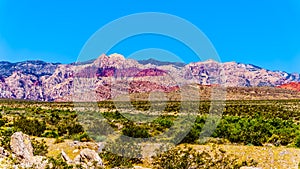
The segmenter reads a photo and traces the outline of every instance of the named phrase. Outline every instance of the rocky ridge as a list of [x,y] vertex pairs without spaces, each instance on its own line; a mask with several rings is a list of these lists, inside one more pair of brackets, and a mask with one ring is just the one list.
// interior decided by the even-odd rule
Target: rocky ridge
[[182,86],[192,84],[196,84],[205,86],[216,85],[220,85],[226,87],[256,87],[267,86],[274,87],[293,82],[300,82],[300,75],[296,73],[292,74],[280,71],[271,71],[249,64],[245,64],[233,62],[218,63],[218,62],[211,60],[200,62],[186,64],[182,64],[167,62],[160,63],[159,61],[150,60],[143,62],[130,59],[125,59],[121,54],[113,54],[108,56],[104,54],[92,61],[78,64],[68,64],[48,63],[40,61],[30,61],[14,63],[4,62],[0,62],[0,98],[25,99],[43,101],[71,101],[104,100],[109,99],[121,94],[158,91],[161,92],[170,92],[178,90]]
[[[11,152],[8,151],[1,147],[0,148],[0,159],[1,167],[8,168],[35,168],[40,169],[51,168],[55,168],[51,162],[50,163],[46,156],[38,156],[34,155],[33,151],[33,147],[29,136],[20,132],[15,132],[11,137],[10,146]],[[96,168],[103,168],[104,166],[102,160],[97,152],[88,148],[84,148],[86,149],[81,150],[79,155],[72,161],[63,150],[61,153],[61,157],[68,165],[72,166],[79,165],[83,168],[95,169]]]

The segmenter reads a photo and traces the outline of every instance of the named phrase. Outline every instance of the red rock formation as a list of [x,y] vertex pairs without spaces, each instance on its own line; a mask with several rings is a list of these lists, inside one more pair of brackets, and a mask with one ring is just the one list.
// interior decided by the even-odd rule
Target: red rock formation
[[288,83],[278,86],[278,88],[280,88],[292,90],[300,91],[300,82],[292,82]]

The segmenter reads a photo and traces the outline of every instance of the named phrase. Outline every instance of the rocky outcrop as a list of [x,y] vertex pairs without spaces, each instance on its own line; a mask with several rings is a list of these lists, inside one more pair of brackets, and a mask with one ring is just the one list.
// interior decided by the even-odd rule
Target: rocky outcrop
[[15,132],[11,137],[11,139],[10,146],[13,154],[16,155],[17,158],[22,161],[29,162],[32,160],[33,154],[33,149],[30,138],[29,136],[24,134],[21,132]]
[[63,151],[61,152],[61,156],[64,161],[68,164],[73,165],[80,165],[84,168],[88,168],[91,169],[95,168],[104,167],[102,160],[98,154],[98,153],[93,150],[87,148],[80,150],[80,154],[77,155],[74,160],[71,160],[67,154]]
[[291,90],[300,91],[300,82],[292,82],[290,83],[283,84],[279,86],[277,87],[279,88],[287,89]]
[[[45,156],[35,156],[33,152],[34,150],[29,136],[20,132],[15,132],[11,137],[10,148],[11,146],[11,152],[6,151],[4,148],[0,147],[0,160],[1,164],[0,169],[1,167],[10,168],[32,168],[43,169],[48,167],[52,168],[53,163],[49,162]],[[81,150],[78,156],[76,156],[74,160],[71,160],[67,154],[63,150],[61,153],[61,157],[68,165],[73,166],[79,165],[83,168],[93,169],[100,168],[104,167],[102,160],[96,151],[86,148]],[[103,148],[104,144],[100,143],[99,148]],[[75,144],[80,146],[79,142]],[[92,144],[96,147],[98,145]]]
[[10,144],[13,155],[14,156],[17,158],[20,163],[19,166],[24,168],[33,167],[33,166],[37,168],[42,169],[46,167],[47,162],[43,156],[34,156],[33,152],[33,148],[29,136],[24,134],[21,132],[16,132],[11,136],[11,140]]
[[103,164],[102,160],[98,154],[99,153],[97,153],[93,150],[91,150],[87,148],[86,148],[82,150],[81,151],[79,155],[75,157],[74,162],[76,164],[80,164],[86,167],[87,168],[92,168],[94,165],[94,167],[98,166],[102,166],[103,168]]

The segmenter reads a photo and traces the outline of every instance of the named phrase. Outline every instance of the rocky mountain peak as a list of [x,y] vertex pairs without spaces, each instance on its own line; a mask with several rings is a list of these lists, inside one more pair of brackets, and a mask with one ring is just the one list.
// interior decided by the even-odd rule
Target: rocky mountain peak
[[117,53],[112,53],[114,54],[109,55],[110,60],[115,60],[115,61],[119,60],[120,61],[124,61],[125,59],[126,58],[122,55]]

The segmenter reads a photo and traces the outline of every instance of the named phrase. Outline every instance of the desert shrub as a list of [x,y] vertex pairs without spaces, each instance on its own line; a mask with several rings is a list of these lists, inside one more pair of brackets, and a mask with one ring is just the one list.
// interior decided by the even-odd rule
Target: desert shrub
[[127,125],[126,127],[122,129],[122,133],[127,136],[137,138],[146,138],[150,137],[150,135],[148,131],[145,127],[136,125],[131,124],[133,125]]
[[161,128],[160,130],[167,128],[170,128],[173,124],[173,119],[172,121],[171,117],[163,116],[165,117],[160,117],[154,120],[153,123],[154,123],[158,124]]
[[84,133],[79,136],[79,140],[82,142],[86,142],[91,141],[91,139],[87,133]]
[[51,138],[55,138],[59,137],[58,132],[56,131],[51,130],[49,131],[45,131],[42,135],[42,137]]
[[198,116],[195,121],[195,122],[190,131],[183,139],[181,142],[182,143],[194,143],[199,139],[202,128],[205,123],[205,121],[206,117],[202,116]]
[[122,115],[122,114],[117,111],[115,112],[106,112],[102,113],[103,117],[109,120],[124,120],[127,119],[123,116]]
[[45,156],[48,152],[48,146],[46,144],[45,140],[43,139],[40,141],[37,140],[33,138],[32,140],[31,138],[31,142],[33,147],[33,153],[34,155]]
[[57,112],[51,112],[51,114],[46,117],[46,122],[52,125],[56,125],[61,119],[61,118]]
[[198,168],[217,169],[221,168],[226,169],[238,169],[243,166],[255,166],[258,164],[254,160],[246,161],[239,161],[234,155],[226,153],[227,152],[219,148],[213,146],[211,150],[200,151],[196,151],[196,150],[190,147],[183,147],[185,148],[177,147],[171,149],[171,150],[159,154],[154,157],[152,162],[153,168],[160,169],[177,169]]
[[14,132],[15,132],[17,131],[13,128],[3,128],[5,129],[1,129],[0,132],[0,137],[1,135],[0,141],[1,147],[2,147],[7,150],[11,150],[10,145],[11,136],[12,136]]
[[106,166],[111,167],[133,167],[133,164],[131,159],[129,158],[124,157],[120,155],[116,154],[113,153],[108,151],[105,151],[100,154],[100,155],[102,159],[103,160],[104,160]]
[[[142,156],[141,153],[141,149],[139,145],[135,144],[132,143],[128,138],[120,137],[113,141],[109,141],[105,147],[104,151],[99,154],[102,159],[104,162],[105,166],[113,168],[113,167],[128,168],[133,167],[133,164],[141,163]],[[118,154],[115,153],[118,152]]]
[[[114,122],[110,122],[110,120],[113,121],[119,121],[113,119],[115,113],[112,113],[112,115],[109,115],[109,113],[102,113],[107,115],[104,116],[107,116],[108,119],[106,119],[100,116],[100,115],[102,115],[97,112],[85,112],[81,114],[81,112],[80,111],[81,116],[80,123],[84,128],[85,130],[89,135],[92,138],[96,141],[100,141],[108,135],[113,133],[114,132],[113,125],[114,127]],[[115,117],[119,119],[120,118],[118,114]]]
[[45,122],[41,121],[40,121],[37,119],[32,119],[24,117],[21,116],[21,117],[14,119],[14,126],[17,130],[21,131],[26,134],[34,136],[41,136],[46,129],[46,125]]
[[[299,127],[291,120],[285,120],[278,118],[266,119],[259,114],[254,115],[256,116],[250,117],[228,116],[223,116],[215,131],[213,132],[212,137],[226,139],[234,143],[242,143],[246,145],[249,144],[260,146],[267,142],[272,143],[278,145],[287,145],[293,142],[296,136]],[[180,143],[196,143],[200,136],[206,117],[204,116],[198,116],[196,120],[187,136]]]
[[61,158],[61,154],[60,154],[56,157],[49,157],[47,158],[48,162],[45,168],[46,169],[71,169],[75,168],[71,165],[69,165]]
[[64,121],[59,123],[57,129],[58,129],[58,133],[61,137],[62,136],[65,134],[69,135],[70,136],[75,134],[79,134],[84,132],[84,130],[83,126],[76,122],[72,121]]
[[3,118],[1,112],[0,115],[0,127],[4,126],[7,122],[7,119]]
[[[257,113],[260,113],[262,117],[266,118],[267,119],[272,119],[275,117],[277,117],[284,120],[288,120],[290,119],[299,117],[300,113],[299,111],[295,111],[289,110],[284,107],[284,102],[280,104],[279,105],[277,101],[268,101],[268,103],[263,104],[244,104],[240,101],[234,101],[234,102],[227,104],[226,105],[225,112],[224,110],[223,115],[230,116],[238,116],[243,117],[256,116]],[[256,101],[246,101],[250,103]],[[271,104],[267,104],[269,103],[273,103]]]
[[246,118],[248,117],[225,116],[221,121],[215,132],[213,136],[217,137],[226,138],[232,142],[257,145],[259,146],[266,142],[270,141],[271,137],[277,135],[276,142],[281,145],[286,145],[293,142],[294,138],[296,137],[296,133],[298,129],[298,126],[294,124],[292,120],[283,120],[279,118],[269,119],[265,119],[261,116],[257,116]]
[[299,148],[300,148],[300,135],[297,135],[296,139],[295,137],[294,145]]

